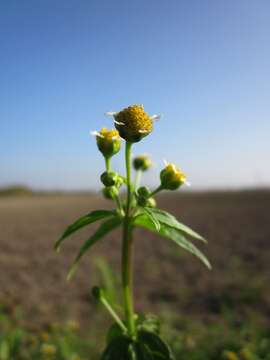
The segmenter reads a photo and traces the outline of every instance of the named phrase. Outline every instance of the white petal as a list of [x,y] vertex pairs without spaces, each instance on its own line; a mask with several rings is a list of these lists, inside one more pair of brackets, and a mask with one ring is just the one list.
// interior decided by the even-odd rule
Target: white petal
[[117,114],[117,112],[116,112],[108,111],[110,112],[105,112],[105,115],[109,116],[113,116]]
[[91,130],[90,135],[95,136],[97,136],[103,138],[105,137],[102,135],[97,131],[92,131]]
[[165,166],[168,166],[169,164],[166,159],[163,159],[163,162]]
[[155,114],[150,117],[151,119],[151,120],[155,121],[160,119],[162,117],[159,115]]
[[118,124],[116,125],[124,126],[125,124],[121,122],[119,122],[115,120],[114,119],[114,123]]
[[191,186],[191,183],[186,180],[185,179],[184,184],[189,187]]
[[118,140],[120,138],[118,136],[114,136],[111,138],[114,142],[114,140]]
[[139,130],[139,133],[146,134],[144,133],[149,133],[149,131],[147,130]]

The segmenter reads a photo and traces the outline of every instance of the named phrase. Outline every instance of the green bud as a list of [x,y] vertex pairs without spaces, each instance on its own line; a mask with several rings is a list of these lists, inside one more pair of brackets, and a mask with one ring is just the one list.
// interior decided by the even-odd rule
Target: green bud
[[109,186],[111,187],[106,187],[102,190],[103,194],[106,199],[113,200],[118,196],[119,192],[118,188],[115,186]]
[[147,204],[148,198],[151,193],[150,189],[148,187],[145,186],[141,187],[137,190],[137,201],[138,205],[143,207],[148,205]]
[[139,170],[144,171],[148,170],[152,165],[152,162],[150,158],[144,155],[140,155],[140,156],[135,157],[133,161],[133,166],[135,170]]
[[118,175],[117,178],[115,185],[118,189],[122,186],[124,182],[124,178],[122,176]]
[[138,205],[143,207],[147,206],[147,201],[148,199],[144,197],[139,196],[138,195],[137,200]]
[[161,184],[162,188],[168,190],[175,190],[179,188],[180,186],[186,182],[186,177],[184,173],[178,168],[173,164],[169,164],[160,172],[160,176]]
[[109,172],[105,171],[101,176],[100,178],[103,185],[107,187],[111,186],[116,185],[116,184],[118,180],[118,174],[117,174],[114,172]]
[[146,206],[148,207],[155,208],[157,205],[156,200],[152,197],[151,197],[147,199],[147,203]]
[[102,128],[101,131],[97,132],[96,131],[91,134],[96,135],[96,139],[98,148],[105,158],[110,158],[114,155],[119,152],[121,145],[121,140],[119,134],[117,130],[107,130],[106,128]]
[[137,191],[138,195],[142,196],[143,197],[147,197],[151,194],[151,190],[148,187],[144,186],[142,187],[140,187]]
[[97,300],[102,300],[100,299],[104,297],[104,293],[103,289],[97,286],[94,286],[92,289],[92,294],[95,298]]

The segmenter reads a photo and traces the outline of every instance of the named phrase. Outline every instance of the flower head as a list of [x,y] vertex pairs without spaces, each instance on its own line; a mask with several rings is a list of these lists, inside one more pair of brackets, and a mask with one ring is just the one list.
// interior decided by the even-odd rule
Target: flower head
[[133,165],[135,169],[136,170],[140,170],[145,171],[149,169],[152,165],[152,161],[151,160],[148,156],[144,155],[139,155],[133,159]]
[[101,152],[105,158],[109,158],[119,152],[121,146],[121,142],[120,137],[118,131],[114,129],[110,130],[105,129],[107,128],[102,128],[99,132],[95,131],[91,133],[92,135],[96,136],[96,139],[98,148]]
[[148,135],[152,132],[153,126],[153,121],[160,117],[156,115],[150,116],[144,111],[143,105],[132,105],[116,113],[112,112],[106,114],[113,116],[115,120],[115,126],[119,133],[121,137],[127,141],[132,143],[140,141],[144,137]]
[[163,189],[171,190],[175,190],[185,183],[187,183],[186,179],[186,175],[177,167],[173,164],[171,163],[167,163],[165,168],[161,171],[160,175],[161,185]]

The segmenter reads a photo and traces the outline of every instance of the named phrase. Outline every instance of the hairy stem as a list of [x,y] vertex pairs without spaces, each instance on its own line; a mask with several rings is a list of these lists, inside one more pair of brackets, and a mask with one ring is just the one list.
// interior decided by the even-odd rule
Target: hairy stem
[[133,292],[132,285],[133,281],[132,276],[132,230],[130,224],[130,213],[132,192],[131,175],[131,150],[132,144],[128,142],[126,144],[126,150],[125,154],[126,162],[127,191],[127,197],[126,210],[124,222],[123,227],[123,233],[122,256],[122,281],[125,313],[128,330],[131,336],[135,336],[136,334],[134,315],[133,304]]

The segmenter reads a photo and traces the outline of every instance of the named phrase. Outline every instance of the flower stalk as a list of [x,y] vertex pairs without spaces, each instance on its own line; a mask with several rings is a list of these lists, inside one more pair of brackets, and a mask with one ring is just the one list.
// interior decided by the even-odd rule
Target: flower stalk
[[130,213],[132,193],[131,176],[131,153],[132,143],[126,142],[125,156],[126,166],[127,192],[127,197],[125,217],[123,225],[122,253],[122,285],[123,289],[124,305],[126,320],[129,332],[132,337],[136,336],[133,302],[133,279],[132,264],[133,266],[132,229],[130,223]]

